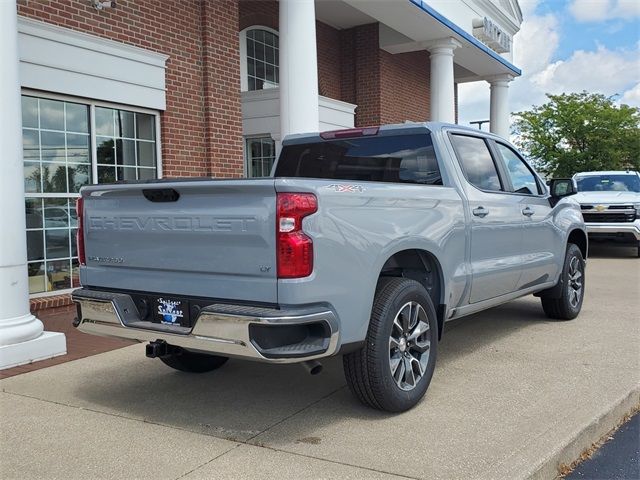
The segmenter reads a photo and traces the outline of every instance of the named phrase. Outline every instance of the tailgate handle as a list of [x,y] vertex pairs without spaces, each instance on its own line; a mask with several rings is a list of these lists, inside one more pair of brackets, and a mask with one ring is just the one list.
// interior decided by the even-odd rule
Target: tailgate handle
[[145,197],[152,202],[174,202],[178,200],[180,195],[176,190],[169,188],[162,188],[158,189],[143,189],[143,193]]

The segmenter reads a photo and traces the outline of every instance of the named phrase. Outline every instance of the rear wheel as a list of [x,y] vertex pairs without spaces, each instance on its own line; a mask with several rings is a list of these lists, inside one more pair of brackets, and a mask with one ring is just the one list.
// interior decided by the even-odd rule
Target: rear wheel
[[559,298],[554,298],[542,297],[541,300],[543,309],[548,318],[561,320],[571,320],[577,317],[581,309],[584,297],[585,279],[585,263],[581,251],[577,245],[573,244],[568,244],[566,252],[564,266],[561,274],[562,290],[561,294]]
[[193,352],[182,349],[178,352],[167,356],[160,357],[161,361],[168,366],[180,371],[194,373],[203,373],[218,369],[228,361],[227,357],[204,354]]
[[427,292],[421,284],[413,280],[401,278],[381,278],[378,284],[365,345],[362,349],[344,356],[343,361],[345,374],[350,390],[360,401],[371,407],[391,412],[402,412],[415,406],[425,394],[431,380],[435,366],[437,351],[437,322],[435,310]]

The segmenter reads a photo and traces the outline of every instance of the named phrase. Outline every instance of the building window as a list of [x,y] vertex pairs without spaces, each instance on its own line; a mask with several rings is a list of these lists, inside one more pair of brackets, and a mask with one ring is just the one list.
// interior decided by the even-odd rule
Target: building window
[[[75,201],[82,186],[96,183],[153,178],[157,177],[156,138],[156,114],[135,112],[64,99],[22,95],[23,146],[29,287],[30,293],[41,293],[78,287],[78,264],[75,240],[77,225]],[[90,129],[95,123],[95,135]]]
[[97,152],[97,183],[108,183],[121,180],[143,180],[156,178],[155,137],[155,117],[152,115],[111,108],[95,107],[95,121]]
[[275,160],[275,142],[270,136],[265,137],[246,138],[246,148],[247,176],[252,177],[268,177],[270,173]]
[[241,37],[240,41],[241,49],[241,60],[242,90],[245,91],[261,90],[278,86],[279,80],[279,40],[277,32],[267,27],[252,27],[241,32]]

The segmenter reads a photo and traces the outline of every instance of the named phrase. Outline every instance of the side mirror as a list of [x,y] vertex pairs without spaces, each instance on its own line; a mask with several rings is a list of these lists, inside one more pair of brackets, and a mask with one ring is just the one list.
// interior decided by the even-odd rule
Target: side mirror
[[577,193],[577,189],[573,179],[552,179],[549,183],[551,198],[556,202],[560,199],[567,196],[573,195]]

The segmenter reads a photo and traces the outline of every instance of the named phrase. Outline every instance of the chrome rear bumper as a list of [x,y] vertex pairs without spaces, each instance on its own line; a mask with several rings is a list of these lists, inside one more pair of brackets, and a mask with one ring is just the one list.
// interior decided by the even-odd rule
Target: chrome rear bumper
[[[165,325],[141,320],[134,302],[128,294],[99,291],[82,288],[73,292],[72,300],[79,305],[77,327],[80,331],[91,334],[136,340],[141,342],[163,340],[169,344],[195,351],[273,363],[295,363],[334,355],[338,349],[339,325],[335,312],[324,306],[306,306],[282,310],[267,308],[220,304],[209,305],[200,311],[193,328]],[[291,344],[267,347],[260,345],[253,326],[266,327],[275,335],[288,327],[308,328],[314,332],[325,332],[319,336],[306,338]],[[261,338],[265,335],[263,328]]]

